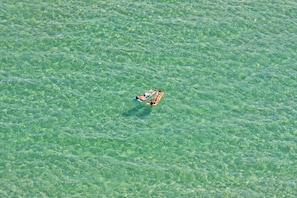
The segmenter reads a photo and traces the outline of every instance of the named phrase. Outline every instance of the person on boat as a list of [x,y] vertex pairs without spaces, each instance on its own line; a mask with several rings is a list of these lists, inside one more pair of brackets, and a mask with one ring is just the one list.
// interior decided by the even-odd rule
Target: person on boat
[[140,101],[144,101],[148,98],[153,94],[155,93],[156,89],[152,89],[148,91],[143,94],[137,95],[135,98],[135,99]]
[[148,104],[153,105],[157,104],[156,103],[155,101],[152,101]]
[[148,104],[153,105],[157,105],[163,96],[164,94],[164,92],[160,90],[159,89],[158,93],[155,94],[153,98],[148,101]]

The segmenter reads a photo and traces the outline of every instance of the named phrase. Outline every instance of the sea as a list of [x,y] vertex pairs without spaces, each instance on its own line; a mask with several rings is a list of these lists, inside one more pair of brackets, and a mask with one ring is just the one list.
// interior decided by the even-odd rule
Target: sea
[[[251,197],[297,198],[297,4],[296,0],[79,0],[0,0],[0,198],[37,197],[86,198],[142,198]],[[132,98],[153,88],[164,91],[164,95],[157,106],[134,102]]]

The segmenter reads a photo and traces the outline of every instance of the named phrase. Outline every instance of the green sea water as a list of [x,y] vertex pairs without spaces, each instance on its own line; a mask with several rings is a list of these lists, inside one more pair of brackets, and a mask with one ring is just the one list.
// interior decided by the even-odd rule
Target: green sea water
[[[193,1],[159,0],[144,1],[128,0],[88,1],[38,0],[0,0],[0,197],[180,197],[297,197],[297,35],[297,4],[295,0],[216,0],[212,1],[200,0]],[[131,100],[136,95],[155,87],[161,89],[166,93],[157,106],[152,107],[142,103],[136,103]]]

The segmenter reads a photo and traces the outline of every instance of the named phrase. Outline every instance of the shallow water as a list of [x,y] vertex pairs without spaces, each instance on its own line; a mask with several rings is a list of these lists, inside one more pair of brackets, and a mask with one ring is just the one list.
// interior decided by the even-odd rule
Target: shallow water
[[[0,150],[1,154],[0,197],[296,197],[297,156],[296,99],[297,4],[293,1],[231,1],[227,3],[223,1],[168,1],[164,2],[156,1],[143,2],[131,1],[84,2],[80,1],[3,1],[0,7],[0,91]],[[164,90],[165,94],[158,106],[152,107],[142,103],[135,103],[130,99],[136,95],[154,87]]]

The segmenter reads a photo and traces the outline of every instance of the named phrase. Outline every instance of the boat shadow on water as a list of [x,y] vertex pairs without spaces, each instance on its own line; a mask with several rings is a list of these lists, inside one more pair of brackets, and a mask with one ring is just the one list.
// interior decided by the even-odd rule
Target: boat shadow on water
[[131,116],[135,116],[139,118],[143,118],[142,119],[147,117],[151,112],[152,111],[152,107],[150,105],[146,105],[140,104],[136,106],[131,109],[124,112],[123,115],[123,116],[127,117]]

